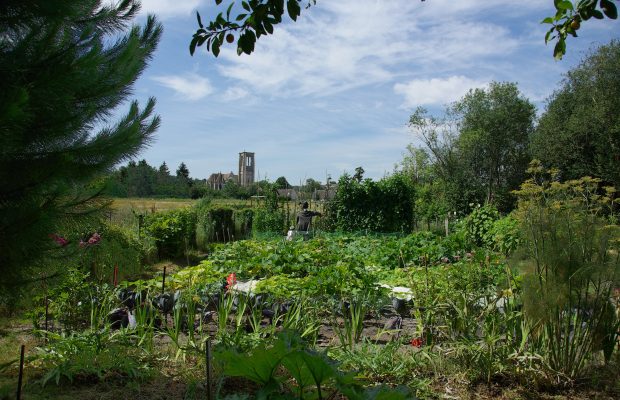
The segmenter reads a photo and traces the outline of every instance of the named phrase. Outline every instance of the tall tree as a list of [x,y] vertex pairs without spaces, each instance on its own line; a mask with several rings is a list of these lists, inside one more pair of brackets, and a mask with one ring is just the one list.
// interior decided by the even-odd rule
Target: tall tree
[[165,176],[169,176],[170,174],[169,168],[168,167],[165,161],[160,165],[160,166],[158,170],[160,175]]
[[535,106],[519,92],[516,84],[492,82],[487,89],[476,89],[471,91],[452,106],[452,113],[459,118],[460,135],[457,144],[460,157],[476,181],[470,183],[485,189],[485,203],[492,203],[504,210],[512,208],[514,200],[510,192],[517,189],[524,180],[527,167],[530,159],[528,148],[530,137],[533,131],[535,114]]
[[363,178],[365,171],[362,166],[359,166],[355,168],[355,172],[353,176],[353,180],[354,178],[357,182],[361,182]]
[[184,162],[181,162],[181,163],[177,169],[176,172],[176,176],[180,178],[184,178],[184,179],[189,181],[189,171],[187,167]]
[[109,118],[113,110],[127,98],[135,81],[147,64],[154,51],[162,31],[161,25],[150,15],[143,26],[134,26],[127,32],[128,25],[140,8],[138,1],[122,0],[115,5],[95,0],[70,1],[56,0],[38,0],[28,1],[8,0],[0,3],[0,181],[0,284],[15,282],[15,274],[24,272],[55,245],[48,237],[81,220],[99,205],[98,196],[102,189],[98,178],[120,162],[133,156],[150,141],[159,124],[159,117],[153,117],[154,99],[150,99],[142,110],[134,101],[125,116],[115,122]]
[[424,143],[432,164],[431,175],[440,180],[440,185],[434,182],[433,187],[442,191],[442,197],[452,210],[468,211],[474,203],[493,203],[503,210],[511,209],[514,201],[510,194],[523,180],[529,159],[528,146],[533,127],[535,107],[521,95],[515,83],[490,83],[489,88],[472,90],[460,100],[448,107],[444,116],[440,118],[428,115],[424,108],[418,108],[410,118],[409,125]]
[[569,71],[560,87],[548,100],[546,109],[540,120],[532,141],[532,152],[534,157],[541,160],[546,166],[560,169],[564,179],[575,179],[587,175],[599,177],[620,189],[620,100],[620,40],[615,40],[591,51],[576,68]]
[[279,177],[278,177],[275,182],[275,187],[278,189],[286,189],[290,187],[290,185],[286,178],[283,176]]

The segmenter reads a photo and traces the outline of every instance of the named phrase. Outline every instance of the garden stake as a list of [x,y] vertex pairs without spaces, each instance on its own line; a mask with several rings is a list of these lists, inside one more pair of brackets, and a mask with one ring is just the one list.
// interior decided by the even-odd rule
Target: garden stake
[[49,311],[49,305],[47,295],[47,293],[46,293],[44,298],[45,304],[45,327],[44,342],[47,343],[48,341],[48,331]]
[[44,342],[47,343],[47,338],[49,315],[48,297],[46,296],[48,295],[47,286],[46,280],[44,280],[44,292],[45,312],[45,325]]
[[211,400],[212,398],[211,387],[212,387],[211,380],[211,339],[207,338],[205,349],[206,354],[206,377],[207,381],[206,384],[207,400]]
[[25,345],[21,345],[20,360],[19,372],[18,381],[17,393],[16,398],[17,400],[21,400],[21,393],[23,374],[24,355],[25,351]]
[[115,265],[113,273],[113,286],[116,287],[117,285],[118,269],[118,265]]
[[165,265],[163,271],[162,288],[162,296],[165,292],[165,287],[166,271],[166,267]]

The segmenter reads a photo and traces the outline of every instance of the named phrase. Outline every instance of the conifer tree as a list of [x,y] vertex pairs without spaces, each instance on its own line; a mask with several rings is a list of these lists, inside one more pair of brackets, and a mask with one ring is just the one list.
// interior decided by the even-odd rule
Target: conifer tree
[[165,161],[160,165],[159,169],[159,173],[164,176],[169,176],[170,174],[169,169]]
[[139,10],[139,1],[121,0],[116,4],[95,0],[66,1],[62,0],[7,0],[0,3],[0,183],[0,284],[6,287],[16,283],[18,274],[22,275],[60,245],[49,238],[66,231],[101,207],[102,177],[117,164],[134,156],[150,141],[159,124],[159,117],[153,116],[154,98],[141,108],[136,101],[131,103],[125,115],[117,121],[110,120],[111,113],[131,94],[132,86],[151,58],[162,32],[162,26],[150,15],[143,26],[128,26]]

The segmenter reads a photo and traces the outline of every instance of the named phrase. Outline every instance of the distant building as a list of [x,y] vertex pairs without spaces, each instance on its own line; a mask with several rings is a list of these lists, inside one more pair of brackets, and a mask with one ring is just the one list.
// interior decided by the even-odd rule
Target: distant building
[[323,189],[315,190],[312,194],[312,200],[333,200],[336,194],[337,189],[337,185],[331,185],[327,191],[327,189]]
[[214,190],[222,190],[224,186],[227,182],[232,180],[237,182],[238,178],[232,171],[230,173],[226,173],[222,174],[221,172],[211,174],[207,181],[207,186]]
[[243,187],[247,187],[251,185],[255,182],[255,154],[252,152],[244,152],[239,153],[239,162],[238,181],[239,185]]
[[285,198],[291,200],[296,200],[299,198],[298,194],[296,190],[291,188],[292,189],[277,189],[278,197],[283,198]]

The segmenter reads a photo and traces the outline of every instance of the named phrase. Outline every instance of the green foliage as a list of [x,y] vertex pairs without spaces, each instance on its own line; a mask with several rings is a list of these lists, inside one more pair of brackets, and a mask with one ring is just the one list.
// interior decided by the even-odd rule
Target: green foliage
[[616,339],[620,320],[611,311],[610,297],[620,278],[620,260],[618,256],[620,240],[620,227],[609,217],[615,197],[615,190],[611,188],[599,188],[600,180],[587,177],[565,182],[559,181],[551,170],[551,180],[545,180],[546,171],[536,162],[532,162],[530,170],[532,178],[526,181],[518,192],[519,206],[516,215],[521,223],[527,260],[522,263],[529,269],[524,281],[524,312],[533,331],[533,337],[538,338],[541,354],[552,370],[569,379],[574,379],[583,375],[588,361],[592,359],[594,351],[601,346],[606,349],[605,356],[608,361],[615,349],[607,344]]
[[221,207],[217,208],[206,208],[202,206],[196,206],[197,217],[196,234],[196,241],[199,248],[206,249],[208,243],[229,241],[233,240],[235,233],[235,226],[233,218],[233,210],[229,208],[225,208]]
[[620,187],[620,169],[618,165],[620,158],[620,117],[617,112],[620,105],[620,78],[617,73],[620,66],[620,41],[614,40],[608,44],[595,48],[583,59],[579,65],[568,72],[560,87],[549,99],[547,106],[532,140],[532,152],[534,157],[538,159],[548,168],[559,168],[563,180],[577,179],[583,176],[594,176],[616,187]]
[[165,257],[177,257],[186,253],[190,246],[195,242],[196,228],[196,211],[192,208],[186,208],[157,213],[148,215],[145,219],[145,229],[151,237],[155,240],[158,250],[160,258]]
[[286,214],[278,209],[261,208],[254,210],[252,225],[252,230],[255,235],[258,233],[273,233],[284,234],[288,228],[286,222]]
[[244,377],[258,384],[260,388],[256,394],[257,398],[289,398],[293,396],[300,399],[307,398],[327,398],[328,389],[331,395],[339,392],[351,399],[412,399],[411,395],[403,388],[391,389],[387,387],[381,386],[370,389],[365,389],[352,379],[350,375],[342,374],[334,361],[328,358],[326,354],[310,350],[300,338],[285,331],[269,344],[262,344],[247,354],[241,354],[227,349],[216,353],[216,359],[224,364],[224,375]]
[[463,167],[469,171],[473,180],[467,183],[472,186],[483,188],[485,192],[484,203],[495,204],[498,209],[505,211],[512,209],[515,200],[510,194],[525,178],[525,171],[530,158],[527,150],[535,116],[535,106],[519,92],[516,84],[505,82],[492,82],[487,89],[473,89],[461,99],[452,105],[452,111],[459,121],[460,132],[456,145],[459,157]]
[[[225,12],[220,12],[215,19],[205,27],[198,12],[197,17],[199,28],[194,34],[189,47],[190,54],[194,54],[196,48],[206,43],[207,51],[211,51],[214,56],[218,56],[222,45],[226,42],[231,43],[235,41],[234,31],[237,35],[237,54],[251,54],[254,50],[256,40],[262,36],[273,33],[273,26],[281,23],[285,10],[284,4],[285,0],[252,0],[241,2],[244,12],[230,16],[235,2],[230,2]],[[301,12],[301,6],[305,0],[286,0],[286,11],[292,20],[296,20]],[[315,0],[307,0],[306,8],[317,1]],[[216,0],[216,5],[222,4],[222,0]]]
[[499,214],[496,208],[491,205],[486,205],[484,206],[475,208],[467,217],[464,224],[467,238],[473,245],[480,247],[487,247],[492,248],[493,244],[493,240],[492,231],[495,223],[499,218]]
[[122,166],[112,173],[108,180],[106,193],[114,197],[146,197],[201,198],[210,193],[208,188],[202,181],[189,178],[189,171],[183,162],[179,167],[176,175],[171,175],[169,170],[165,162],[157,169],[146,162],[146,160],[141,160],[137,163],[131,160],[126,166]]
[[51,341],[45,349],[40,349],[37,357],[42,364],[43,370],[47,371],[39,382],[44,386],[53,381],[57,385],[69,383],[116,380],[138,380],[145,379],[153,375],[152,371],[147,364],[141,361],[133,346],[122,333],[114,335],[107,331],[87,331],[82,333],[74,333],[67,335],[47,334]]
[[554,4],[556,9],[556,14],[552,17],[545,18],[541,23],[546,24],[551,24],[552,26],[545,35],[545,44],[556,39],[557,39],[553,54],[556,59],[562,59],[566,52],[566,40],[569,35],[577,38],[577,32],[580,28],[583,21],[587,21],[592,18],[601,20],[606,17],[615,20],[618,16],[617,8],[613,0],[579,0],[574,3],[567,0],[554,0]]
[[103,205],[100,196],[104,185],[101,176],[119,163],[135,155],[152,137],[159,124],[159,118],[153,117],[154,99],[150,99],[142,110],[136,102],[132,102],[127,113],[115,123],[109,116],[126,99],[133,84],[144,68],[154,51],[162,31],[161,25],[150,15],[141,26],[127,27],[138,11],[138,2],[128,1],[102,5],[98,0],[71,2],[42,0],[33,2],[7,1],[0,8],[0,34],[3,38],[0,48],[0,65],[2,85],[0,100],[0,177],[0,254],[1,284],[13,283],[16,275],[28,276],[26,270],[40,261],[43,267],[53,245],[48,238],[49,234],[75,227]]
[[403,174],[397,174],[384,178],[377,182],[367,179],[361,182],[345,173],[339,180],[337,193],[333,201],[329,203],[328,217],[334,220],[335,228],[340,231],[347,232],[367,231],[372,232],[410,232],[413,224],[413,189]]
[[492,249],[507,256],[513,253],[521,244],[521,233],[518,220],[510,215],[499,219],[494,222],[493,225],[487,234],[487,238],[484,242],[492,243]]
[[[47,296],[49,303],[49,311],[51,318],[56,320],[63,326],[65,330],[72,331],[85,327],[89,320],[90,313],[93,299],[93,292],[88,281],[89,274],[81,272],[77,269],[73,268],[69,268],[60,278],[50,290]],[[44,313],[44,307],[41,307],[33,326],[40,326],[39,317]]]

